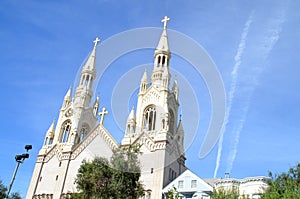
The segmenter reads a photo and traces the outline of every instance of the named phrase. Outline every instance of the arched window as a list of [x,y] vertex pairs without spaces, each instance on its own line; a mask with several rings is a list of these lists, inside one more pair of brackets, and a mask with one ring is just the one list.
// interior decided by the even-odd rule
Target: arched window
[[49,144],[50,146],[53,142],[53,138],[50,138],[49,140]]
[[158,64],[160,64],[161,60],[161,56],[158,56]]
[[144,116],[144,129],[147,130],[152,131],[150,130],[155,130],[156,115],[156,111],[155,107],[149,107],[145,109]]
[[166,57],[164,55],[162,59],[162,64],[165,64],[165,61]]
[[69,134],[71,129],[71,125],[70,121],[65,122],[62,126],[62,134],[60,142],[64,143],[68,141]]
[[44,145],[47,145],[48,143],[48,137],[46,137],[45,140]]
[[80,137],[79,142],[82,142],[83,140],[86,136],[89,131],[89,126],[86,124],[84,124],[81,129],[80,132]]
[[130,125],[128,123],[126,132],[129,133],[130,133]]
[[86,75],[84,81],[84,86],[87,86],[88,84],[89,79],[89,75]]

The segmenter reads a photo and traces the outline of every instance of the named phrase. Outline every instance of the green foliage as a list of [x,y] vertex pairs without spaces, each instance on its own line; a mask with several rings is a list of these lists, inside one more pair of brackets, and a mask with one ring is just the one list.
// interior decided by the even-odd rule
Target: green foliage
[[18,192],[13,192],[15,193],[12,193],[10,197],[7,199],[22,199],[22,198]]
[[179,198],[179,194],[176,188],[173,186],[173,188],[169,190],[168,191],[167,195],[167,199],[178,199]]
[[109,162],[106,158],[97,157],[91,162],[84,161],[78,171],[76,182],[77,184],[77,188],[81,191],[80,193],[72,194],[70,198],[83,199],[123,199],[137,198],[143,195],[143,188],[139,181],[140,175],[140,164],[138,158],[139,150],[140,146],[130,146],[127,148],[119,148],[113,151],[113,154]]
[[270,179],[268,182],[269,186],[270,186],[262,196],[262,199],[296,199],[300,198],[300,163],[299,163],[294,167],[290,168],[288,172],[286,173],[284,172],[279,175],[275,174],[274,176],[272,172],[269,172],[269,175]]
[[239,190],[238,188],[234,187],[230,188],[229,190],[219,189],[218,190],[214,189],[212,195],[211,194],[211,199],[249,199],[249,197],[244,195],[240,195]]
[[1,179],[0,181],[0,199],[1,199],[5,198],[7,189],[3,184]]
[[[3,183],[1,179],[0,181],[0,199],[4,199],[6,196],[7,189],[5,185]],[[22,199],[19,193],[17,192],[15,192],[11,194],[8,199]]]

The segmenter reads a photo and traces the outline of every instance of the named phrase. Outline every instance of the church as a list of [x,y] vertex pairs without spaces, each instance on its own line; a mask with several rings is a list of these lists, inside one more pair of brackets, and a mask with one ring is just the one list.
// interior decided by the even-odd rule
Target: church
[[165,17],[162,21],[164,26],[155,51],[151,75],[145,71],[141,76],[136,107],[133,106],[127,118],[124,137],[119,144],[104,126],[104,116],[108,113],[105,107],[101,109],[99,98],[94,96],[93,84],[97,77],[96,62],[98,37],[94,42],[92,51],[81,69],[80,79],[74,93],[69,88],[63,100],[57,121],[53,121],[46,133],[42,146],[38,154],[35,166],[27,193],[26,199],[55,199],[68,198],[68,194],[78,192],[75,181],[78,170],[83,160],[91,161],[96,157],[110,158],[115,148],[128,146],[132,144],[139,144],[142,153],[139,157],[141,165],[141,174],[140,181],[145,189],[143,198],[152,199],[166,198],[169,190],[175,187],[181,199],[196,199],[211,198],[212,190],[229,190],[236,187],[240,194],[252,198],[259,199],[261,195],[268,187],[267,178],[262,176],[237,179],[227,177],[223,178],[202,179],[187,168],[185,164],[186,159],[184,151],[184,130],[179,112],[179,87],[176,80],[171,81],[170,66],[171,53],[168,42],[167,25],[169,18]]
[[[158,40],[157,46],[154,52],[153,68],[151,74],[148,75],[147,70],[141,75],[141,79],[136,108],[133,107],[128,117],[126,125],[126,131],[121,143],[117,142],[103,124],[103,118],[107,111],[100,108],[99,96],[92,101],[94,96],[93,83],[96,78],[97,73],[96,68],[96,61],[98,38],[94,41],[94,46],[87,60],[81,70],[81,77],[73,95],[70,88],[64,97],[57,121],[52,123],[46,133],[42,148],[39,151],[26,198],[29,199],[57,199],[64,198],[70,193],[78,192],[75,181],[77,172],[83,160],[91,160],[98,156],[110,158],[112,154],[112,150],[120,146],[127,146],[131,144],[140,144],[142,155],[140,156],[141,168],[141,176],[140,180],[144,187],[145,193],[145,198],[162,198],[163,194],[162,189],[186,170],[185,162],[186,158],[184,152],[184,131],[181,119],[178,117],[179,101],[179,88],[176,80],[171,84],[170,64],[171,54],[168,43],[167,26],[167,22],[170,18],[165,17],[162,21],[164,25],[161,36]],[[98,115],[102,116],[98,122]]]

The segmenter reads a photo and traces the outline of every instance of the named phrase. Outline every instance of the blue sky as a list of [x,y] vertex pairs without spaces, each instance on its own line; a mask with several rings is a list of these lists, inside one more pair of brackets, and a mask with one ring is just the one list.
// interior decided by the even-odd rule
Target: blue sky
[[[205,158],[200,159],[198,155],[209,124],[211,107],[209,93],[202,78],[195,76],[192,67],[178,56],[174,55],[171,64],[171,68],[183,75],[193,88],[198,101],[200,120],[198,128],[192,143],[186,152],[187,166],[201,177],[206,178],[215,176],[222,177],[225,172],[230,172],[232,177],[239,178],[258,175],[267,175],[268,171],[283,172],[300,160],[299,152],[300,128],[299,118],[300,108],[299,80],[300,48],[300,2],[296,0],[284,1],[184,1],[100,1],[94,0],[78,1],[11,1],[5,0],[0,2],[0,44],[1,76],[0,80],[2,96],[0,103],[1,116],[0,178],[8,185],[15,166],[14,155],[24,152],[23,148],[25,144],[32,144],[34,148],[30,153],[31,157],[21,166],[12,191],[19,191],[25,197],[38,151],[42,145],[45,133],[54,118],[57,118],[59,109],[66,91],[73,83],[80,66],[92,48],[94,38],[99,36],[103,41],[118,33],[134,28],[153,27],[162,27],[160,20],[167,14],[171,19],[167,27],[180,32],[197,41],[207,52],[215,63],[223,80],[227,96],[227,122],[224,131],[223,138]],[[116,60],[106,72],[95,93],[100,93],[101,105],[107,107],[110,113],[112,90],[119,78],[133,68],[153,61],[153,50],[150,49],[127,54]],[[122,135],[114,120],[113,114],[109,114],[104,123],[120,142]],[[190,122],[185,120],[188,111],[182,110],[185,129]],[[135,80],[131,83],[139,85]],[[194,132],[184,132],[189,135]]]

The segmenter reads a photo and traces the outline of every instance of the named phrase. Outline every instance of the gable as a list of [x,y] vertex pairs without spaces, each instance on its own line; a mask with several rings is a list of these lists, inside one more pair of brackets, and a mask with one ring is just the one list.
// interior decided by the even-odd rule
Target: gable
[[178,192],[208,192],[213,191],[213,187],[208,184],[203,180],[195,174],[190,171],[188,169],[180,175],[174,180],[170,183],[163,189],[163,193],[166,193],[174,187],[176,188]]
[[[106,148],[111,151],[119,146],[117,142],[105,128],[100,124],[97,127],[91,131],[83,140],[83,141],[76,146],[71,154],[69,153],[63,153],[61,148],[65,145],[57,144],[51,148],[49,152],[44,156],[38,156],[38,158],[37,162],[47,162],[51,160],[55,155],[59,161],[71,159],[72,160],[76,159],[78,155],[80,155],[84,149],[89,148],[96,148],[92,146],[97,145],[100,147],[99,151],[103,146],[107,146],[104,148]],[[96,139],[99,141],[94,141]],[[97,150],[96,153],[98,153]]]
[[88,147],[94,148],[96,147],[90,146],[96,138],[97,137],[99,144],[100,148],[104,144],[100,144],[101,143],[105,143],[106,146],[111,150],[118,147],[118,143],[117,142],[111,135],[103,126],[104,125],[99,124],[96,128],[89,133],[85,138],[74,150],[72,155],[72,159],[75,159],[84,149]]
[[145,104],[158,103],[160,99],[160,94],[158,90],[154,86],[150,86],[150,87],[146,92],[142,100],[142,103]]
[[133,144],[141,144],[142,146],[142,151],[145,152],[145,151],[150,152],[150,151],[152,152],[158,150],[167,148],[166,147],[166,142],[157,142],[152,139],[147,133],[144,132],[138,136],[133,142]]

